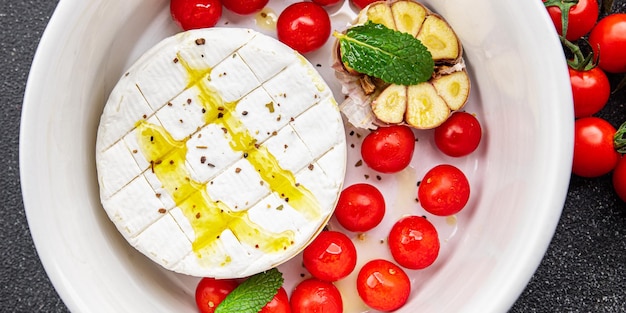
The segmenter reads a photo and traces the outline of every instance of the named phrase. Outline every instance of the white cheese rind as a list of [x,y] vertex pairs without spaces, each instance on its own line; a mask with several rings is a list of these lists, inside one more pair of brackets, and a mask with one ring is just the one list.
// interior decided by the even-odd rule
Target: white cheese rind
[[298,53],[272,38],[248,29],[213,28],[185,32],[165,39],[142,56],[122,77],[112,92],[101,117],[96,146],[96,160],[103,207],[118,229],[131,244],[153,261],[170,270],[190,275],[224,278],[245,277],[281,264],[302,250],[323,227],[331,216],[343,183],[346,157],[345,133],[339,110],[330,90],[312,65]]

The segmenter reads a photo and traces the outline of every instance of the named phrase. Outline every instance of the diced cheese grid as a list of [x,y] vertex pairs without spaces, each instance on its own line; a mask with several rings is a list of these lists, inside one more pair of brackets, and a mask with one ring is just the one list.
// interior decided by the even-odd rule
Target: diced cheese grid
[[342,186],[345,170],[346,144],[342,120],[329,88],[308,61],[296,52],[272,38],[248,29],[213,28],[185,32],[163,40],[138,60],[119,81],[105,107],[98,132],[96,159],[103,207],[128,242],[155,262],[170,270],[196,276],[225,277],[244,277],[271,268],[293,257],[321,230],[330,217]]

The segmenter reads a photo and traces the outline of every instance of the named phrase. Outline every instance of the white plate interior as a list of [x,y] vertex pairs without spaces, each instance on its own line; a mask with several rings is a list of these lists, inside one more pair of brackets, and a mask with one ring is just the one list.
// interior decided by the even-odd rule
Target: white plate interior
[[[479,150],[468,157],[457,159],[445,157],[434,148],[431,131],[419,131],[415,159],[410,168],[397,175],[379,175],[363,166],[355,167],[359,157],[357,136],[348,134],[349,154],[346,186],[359,181],[372,183],[383,190],[390,213],[379,227],[368,233],[366,241],[357,243],[360,264],[375,256],[388,256],[385,246],[379,243],[386,235],[391,224],[402,214],[425,214],[414,201],[417,182],[429,168],[439,163],[453,163],[464,171],[472,183],[472,196],[467,208],[452,219],[429,216],[440,232],[442,251],[439,260],[427,270],[409,271],[414,287],[410,301],[400,312],[491,312],[504,312],[513,304],[541,260],[558,222],[568,184],[573,142],[571,97],[560,46],[540,2],[482,0],[474,1],[422,1],[447,19],[461,39],[473,85],[471,99],[465,109],[478,115],[485,133]],[[110,91],[124,71],[147,49],[165,37],[179,31],[168,15],[169,1],[115,0],[80,1],[62,0],[45,32],[34,61],[25,96],[20,139],[20,163],[23,195],[30,228],[40,257],[53,283],[70,310],[77,312],[196,312],[193,294],[197,278],[175,274],[162,269],[128,245],[109,220],[100,204],[94,160],[96,131],[102,109]],[[329,68],[331,40],[321,51],[306,55],[333,87],[337,99],[343,98]],[[330,9],[334,29],[341,30],[354,16],[354,11],[347,1]],[[355,295],[350,278],[338,284],[344,294],[348,312],[360,312],[365,309]],[[287,290],[291,289],[304,271],[297,258],[281,267],[287,278]],[[236,16],[226,12],[220,25],[254,27],[254,18]],[[277,12],[294,1],[270,1]]]

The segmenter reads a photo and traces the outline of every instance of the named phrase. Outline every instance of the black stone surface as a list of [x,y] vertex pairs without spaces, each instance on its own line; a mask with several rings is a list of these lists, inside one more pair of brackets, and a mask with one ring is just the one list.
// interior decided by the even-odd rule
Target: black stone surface
[[[596,179],[587,179],[572,177],[564,210],[554,237],[542,262],[526,288],[509,312],[626,312],[626,205],[618,199],[612,189],[610,174]],[[4,0],[0,5],[0,59],[2,63],[0,101],[1,118],[0,127],[0,202],[2,206],[0,213],[0,312],[68,312],[47,277],[39,260],[29,232],[21,196],[18,157],[20,115],[24,90],[31,62],[45,27],[58,2],[54,0],[20,1]],[[626,89],[615,93],[606,108],[597,115],[610,121],[616,127],[626,120]],[[615,0],[614,11],[626,12],[626,0]],[[611,76],[612,86],[616,87],[622,76]]]

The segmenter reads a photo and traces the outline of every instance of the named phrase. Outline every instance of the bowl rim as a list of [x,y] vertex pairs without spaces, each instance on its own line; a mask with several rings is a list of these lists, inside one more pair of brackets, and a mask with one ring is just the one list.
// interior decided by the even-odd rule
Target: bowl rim
[[[76,9],[85,5],[78,1],[64,0],[59,2],[42,36],[34,57],[25,90],[20,126],[19,156],[22,197],[31,234],[36,249],[47,275],[66,305],[73,311],[83,311],[89,306],[76,297],[72,290],[70,281],[66,280],[62,270],[54,260],[55,256],[52,250],[43,247],[46,235],[44,222],[37,217],[31,208],[35,205],[34,200],[37,196],[30,186],[34,182],[28,173],[33,172],[32,163],[35,156],[26,152],[37,151],[27,139],[37,135],[33,131],[34,127],[28,118],[36,114],[37,90],[46,83],[42,80],[50,70],[45,64],[57,42],[58,38],[65,38],[67,34],[62,22],[77,20]],[[503,297],[492,302],[490,311],[496,312],[508,310],[522,292],[539,265],[551,241],[558,224],[567,193],[567,185],[569,181],[573,148],[573,135],[571,140],[565,140],[553,150],[553,158],[562,161],[561,167],[556,170],[555,178],[560,177],[559,181],[546,182],[546,192],[552,195],[545,204],[545,208],[560,208],[545,211],[546,218],[538,219],[543,222],[537,225],[538,230],[534,238],[529,238],[529,245],[518,265],[510,268],[515,277],[526,277],[526,279],[512,280],[499,288],[509,290],[509,297]],[[561,79],[554,81],[555,89],[569,91],[565,61],[554,65],[554,70],[562,72]],[[565,123],[556,128],[562,132],[562,138],[566,138],[573,133],[573,110],[571,111],[572,123]],[[571,92],[552,95],[555,101],[572,102]],[[552,50],[561,48],[555,31],[548,34],[554,38],[549,43]],[[545,29],[549,29],[552,25],[546,12],[542,21]],[[530,3],[538,11],[544,8],[541,3]]]

